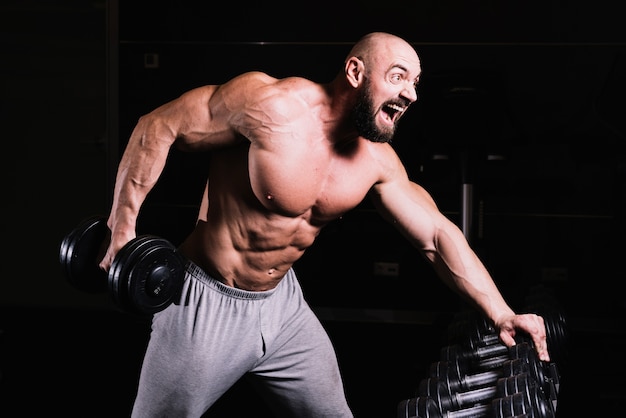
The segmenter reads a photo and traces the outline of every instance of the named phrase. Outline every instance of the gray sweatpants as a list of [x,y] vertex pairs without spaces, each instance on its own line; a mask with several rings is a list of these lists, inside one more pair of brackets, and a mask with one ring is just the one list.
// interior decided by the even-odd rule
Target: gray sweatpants
[[347,403],[334,349],[326,332],[304,299],[301,288],[293,270],[289,271],[276,288],[269,291],[253,292],[228,287],[208,275],[193,263],[188,263],[184,286],[179,301],[154,315],[150,338],[142,366],[137,394],[132,413],[133,418],[146,417],[199,417],[222,395],[245,374],[249,374],[261,394],[278,417],[353,417]]

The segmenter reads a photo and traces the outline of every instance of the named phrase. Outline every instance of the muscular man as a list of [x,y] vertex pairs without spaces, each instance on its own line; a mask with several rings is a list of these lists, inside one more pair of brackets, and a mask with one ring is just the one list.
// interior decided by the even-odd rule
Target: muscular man
[[533,314],[517,315],[508,305],[458,227],[444,216],[424,189],[409,179],[405,168],[389,143],[404,112],[417,98],[416,88],[421,72],[419,56],[409,43],[389,33],[370,33],[353,46],[336,78],[326,85],[295,77],[277,79],[260,72],[247,72],[223,84],[196,88],[140,118],[132,133],[119,166],[108,224],[112,234],[111,243],[100,265],[107,271],[117,251],[136,235],[136,220],[142,203],[162,173],[170,147],[193,151],[211,151],[208,180],[195,228],[179,248],[188,261],[181,299],[153,316],[151,336],[142,367],[137,397],[133,409],[133,417],[199,417],[243,375],[249,375],[277,416],[310,417],[352,417],[331,342],[304,299],[292,266],[313,242],[323,226],[358,205],[364,198],[371,198],[379,211],[429,260],[442,280],[493,321],[504,344],[513,345],[516,332],[529,333],[542,360],[549,360],[543,318]]

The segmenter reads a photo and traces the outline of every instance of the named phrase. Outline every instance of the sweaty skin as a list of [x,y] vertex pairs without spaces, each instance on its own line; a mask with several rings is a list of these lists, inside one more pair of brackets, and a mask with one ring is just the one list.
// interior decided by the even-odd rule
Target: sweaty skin
[[119,166],[108,224],[112,234],[111,243],[100,265],[107,271],[117,251],[135,235],[136,222],[140,207],[162,173],[170,147],[175,146],[183,150],[211,150],[208,180],[195,229],[180,246],[180,252],[226,285],[258,292],[274,288],[292,265],[314,241],[323,226],[353,208],[368,196],[383,215],[432,263],[442,280],[487,315],[500,330],[500,337],[505,344],[513,345],[516,330],[523,330],[532,337],[541,359],[549,360],[543,318],[534,314],[516,315],[506,303],[486,269],[469,246],[461,231],[439,211],[430,195],[420,186],[410,180],[400,160],[388,141],[375,142],[363,136],[351,117],[352,110],[368,98],[375,131],[390,139],[401,116],[417,98],[416,88],[421,72],[420,61],[412,46],[399,38],[386,34],[375,34],[364,42],[357,44],[346,59],[343,71],[329,84],[320,84],[298,77],[277,79],[260,72],[245,73],[223,84],[197,88],[141,117],[132,133]]

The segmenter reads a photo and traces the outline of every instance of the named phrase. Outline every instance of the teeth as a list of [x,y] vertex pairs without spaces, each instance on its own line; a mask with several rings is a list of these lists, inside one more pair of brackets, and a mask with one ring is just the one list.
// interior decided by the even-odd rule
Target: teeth
[[399,106],[394,104],[391,104],[387,106],[390,107],[390,108],[400,112],[404,110],[404,107]]

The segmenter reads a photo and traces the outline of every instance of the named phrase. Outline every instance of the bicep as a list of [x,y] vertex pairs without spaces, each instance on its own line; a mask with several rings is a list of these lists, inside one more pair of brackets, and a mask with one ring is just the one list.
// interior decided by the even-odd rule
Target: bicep
[[271,86],[273,79],[262,73],[256,72],[249,72],[236,77],[220,85],[208,85],[189,90],[177,98],[160,106],[149,113],[141,117],[133,133],[133,138],[143,143],[152,142],[156,144],[169,146],[173,144],[183,150],[209,150],[223,146],[235,145],[249,137],[256,122],[255,111],[259,98],[264,96],[267,86]]
[[420,250],[429,251],[435,250],[438,230],[449,222],[439,210],[431,195],[421,186],[407,179],[402,178],[378,184],[373,187],[370,194],[375,206],[384,218],[392,224],[415,246]]
[[166,107],[161,114],[164,120],[169,121],[168,125],[172,128],[177,147],[184,150],[208,150],[218,147],[236,143],[240,139],[231,123],[231,116],[236,109],[229,110],[225,102],[228,91],[234,89],[227,84],[219,86],[205,86],[188,91],[171,103],[171,108]]

